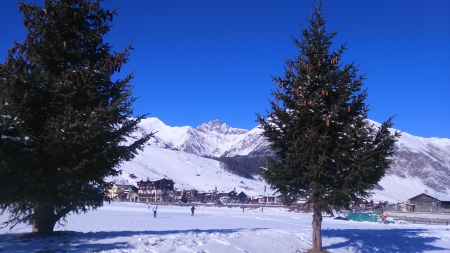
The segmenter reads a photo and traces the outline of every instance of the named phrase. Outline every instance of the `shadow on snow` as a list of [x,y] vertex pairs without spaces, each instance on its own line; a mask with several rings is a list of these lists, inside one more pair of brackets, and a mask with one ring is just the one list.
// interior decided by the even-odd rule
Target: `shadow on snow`
[[[82,233],[84,232],[62,231],[57,231],[50,235],[37,235],[32,233],[12,234],[4,234],[0,235],[0,252],[32,252],[48,253],[71,252],[95,252],[104,250],[125,249],[132,247],[129,238],[121,241],[121,237],[146,236],[153,236],[173,234],[206,233],[214,233],[229,234],[241,231],[255,231],[267,228],[256,228],[250,229],[207,229],[203,230],[199,229],[181,230],[157,231],[105,231]],[[95,242],[100,240],[106,240],[102,242]]]
[[350,248],[355,252],[367,253],[378,252],[396,252],[403,253],[432,251],[444,251],[449,252],[450,248],[443,248],[430,245],[434,242],[441,238],[427,235],[428,229],[345,229],[328,229],[326,230],[322,230],[322,236],[330,239],[334,237],[345,239],[345,242],[334,243],[324,248],[329,249]]
[[[60,231],[48,236],[42,236],[29,233],[21,234],[6,234],[0,235],[0,252],[31,252],[29,251],[44,253],[75,252],[95,252],[104,250],[125,249],[132,247],[130,240],[122,237],[149,236],[160,236],[172,234],[207,233],[214,233],[229,234],[242,231],[268,229],[264,228],[244,229],[210,229],[202,230],[198,229],[188,230],[148,231],[110,231],[90,232],[86,233],[69,231],[64,232]],[[441,238],[427,235],[428,229],[327,229],[322,231],[323,237],[331,239],[336,238],[346,240],[343,242],[336,242],[324,248],[329,250],[345,248],[352,252],[370,253],[375,252],[397,252],[402,253],[432,251],[442,251],[449,252],[450,248],[437,247],[430,244]]]

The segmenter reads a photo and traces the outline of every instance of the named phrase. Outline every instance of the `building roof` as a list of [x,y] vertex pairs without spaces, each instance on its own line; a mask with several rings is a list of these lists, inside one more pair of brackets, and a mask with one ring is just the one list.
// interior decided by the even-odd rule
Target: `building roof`
[[242,190],[237,196],[242,197],[247,197],[247,193],[246,195]]
[[157,182],[165,180],[165,181],[169,181],[173,182],[173,180],[171,179],[165,178],[161,178],[163,179],[154,180],[150,180],[148,179],[145,181],[142,180],[137,183],[152,182]]
[[409,199],[410,200],[418,197],[422,195],[424,195],[437,200],[442,201],[447,201],[445,202],[449,201],[450,203],[450,196],[442,194],[437,194],[436,197],[434,197],[425,193],[421,193],[421,194],[415,196]]
[[115,184],[116,186],[127,187],[131,187],[134,185],[130,184]]

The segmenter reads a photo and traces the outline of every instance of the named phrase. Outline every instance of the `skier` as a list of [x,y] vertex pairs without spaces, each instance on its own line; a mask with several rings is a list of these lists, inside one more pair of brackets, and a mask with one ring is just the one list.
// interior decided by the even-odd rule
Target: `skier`
[[156,218],[157,212],[157,206],[158,208],[157,204],[153,209],[154,214],[154,218]]
[[260,213],[264,213],[263,208],[262,206]]
[[195,207],[193,205],[191,208],[191,214],[192,212],[191,216],[195,215],[194,214]]

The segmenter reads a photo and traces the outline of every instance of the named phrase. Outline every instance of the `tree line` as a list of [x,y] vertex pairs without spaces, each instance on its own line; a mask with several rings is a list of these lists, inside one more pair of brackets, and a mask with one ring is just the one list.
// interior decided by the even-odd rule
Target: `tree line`
[[205,158],[216,160],[220,162],[224,165],[224,169],[229,172],[245,178],[249,178],[250,179],[254,177],[254,175],[260,175],[260,166],[262,165],[262,161],[261,157],[243,156],[237,156],[229,157],[223,156],[219,157],[205,156]]

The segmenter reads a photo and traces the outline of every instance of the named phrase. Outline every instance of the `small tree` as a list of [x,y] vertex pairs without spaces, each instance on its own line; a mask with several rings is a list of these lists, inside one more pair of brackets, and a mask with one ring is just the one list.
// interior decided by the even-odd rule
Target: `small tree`
[[284,76],[273,78],[277,83],[277,89],[273,93],[276,102],[270,102],[271,108],[267,118],[258,114],[257,116],[263,130],[263,134],[271,144],[271,148],[276,153],[276,157],[267,159],[262,175],[269,184],[283,195],[289,203],[303,197],[313,208],[313,233],[312,238],[313,250],[322,251],[321,226],[323,212],[331,212],[332,208],[348,207],[352,203],[358,203],[369,196],[372,189],[383,176],[391,161],[395,139],[401,135],[397,132],[391,135],[390,130],[392,117],[378,127],[368,123],[367,118],[368,107],[363,103],[367,96],[367,90],[361,91],[363,76],[357,76],[358,67],[353,64],[343,65],[339,62],[346,46],[330,53],[331,41],[337,32],[326,33],[325,24],[319,3],[311,18],[307,29],[302,29],[301,41],[294,39],[294,43],[299,49],[299,55],[292,60],[287,60]]
[[186,192],[183,191],[182,194],[182,196],[180,200],[182,201],[180,202],[187,203],[188,199],[187,200]]
[[132,78],[131,73],[122,80],[111,81],[112,75],[120,70],[121,66],[127,63],[131,46],[126,47],[124,51],[111,53],[111,46],[102,39],[110,28],[109,23],[117,12],[101,9],[100,1],[82,0],[44,0],[44,7],[19,2],[19,12],[23,12],[25,26],[28,32],[24,43],[15,41],[0,69],[0,127],[2,137],[0,141],[0,204],[1,214],[7,212],[11,216],[3,225],[13,227],[19,223],[33,224],[32,232],[51,233],[56,223],[69,212],[80,213],[103,206],[103,201],[111,201],[107,194],[112,184],[105,181],[105,177],[121,174],[119,166],[122,162],[130,160],[153,134],[146,134],[128,143],[126,138],[135,130],[142,117],[130,118],[133,112],[131,106],[135,99],[131,97],[129,83]]

